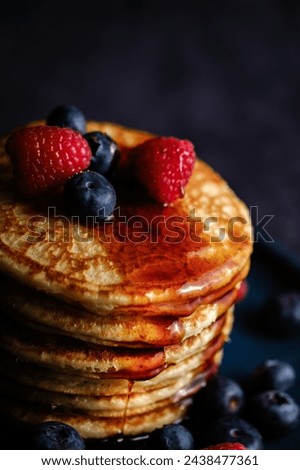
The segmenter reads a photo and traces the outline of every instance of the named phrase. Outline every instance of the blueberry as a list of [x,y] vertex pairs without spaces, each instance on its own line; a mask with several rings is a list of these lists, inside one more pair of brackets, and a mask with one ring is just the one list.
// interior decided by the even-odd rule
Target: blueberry
[[77,131],[83,134],[86,132],[86,119],[82,112],[76,107],[72,105],[61,105],[52,110],[52,112],[47,116],[46,124],[52,126],[67,127]]
[[300,333],[300,291],[289,291],[280,294],[270,301],[266,313],[266,325],[268,330],[280,336],[285,335],[292,335]]
[[275,437],[287,434],[296,427],[299,421],[299,407],[290,395],[285,392],[278,390],[268,390],[254,396],[249,405],[249,415],[255,426],[257,426],[264,436],[269,437]]
[[250,385],[253,390],[257,391],[270,390],[275,389],[284,391],[291,387],[295,383],[296,374],[294,369],[289,363],[275,359],[269,359],[255,368],[250,377],[251,383]]
[[95,131],[97,132],[91,132],[84,135],[85,138],[89,144],[92,152],[92,157],[89,169],[93,171],[97,172],[103,175],[111,174],[116,167],[119,160],[120,155],[120,151],[118,146],[116,142],[110,138],[107,134],[101,132]]
[[105,177],[95,172],[89,171],[84,171],[73,176],[65,183],[63,195],[66,208],[72,216],[79,216],[80,219],[84,220],[88,217],[96,217],[100,220],[103,220],[109,217],[112,213],[116,204],[116,194],[114,188]]
[[83,440],[77,431],[72,427],[64,423],[53,421],[48,421],[35,426],[32,430],[32,443],[35,450],[85,450],[85,445]]
[[214,421],[208,426],[206,431],[204,445],[207,446],[225,442],[238,442],[245,445],[246,448],[250,450],[257,450],[263,448],[263,441],[260,432],[250,423],[242,419],[234,417],[230,417],[222,417]]
[[193,437],[191,433],[185,426],[178,424],[174,424],[172,425],[168,425],[154,431],[150,435],[147,444],[147,449],[168,450],[194,450],[194,441]]
[[206,387],[201,390],[197,398],[197,403],[200,411],[208,416],[210,420],[226,415],[236,415],[241,409],[244,402],[244,392],[237,382],[225,376],[217,375],[210,380],[206,386]]

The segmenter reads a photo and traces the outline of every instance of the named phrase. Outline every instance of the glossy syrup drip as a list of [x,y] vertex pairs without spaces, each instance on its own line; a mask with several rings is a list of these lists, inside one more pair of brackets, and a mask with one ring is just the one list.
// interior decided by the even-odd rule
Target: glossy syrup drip
[[126,425],[127,413],[128,408],[131,395],[132,389],[133,389],[134,381],[130,380],[128,380],[128,384],[127,395],[126,401],[124,409],[123,421],[122,428],[122,434],[124,434],[124,430]]

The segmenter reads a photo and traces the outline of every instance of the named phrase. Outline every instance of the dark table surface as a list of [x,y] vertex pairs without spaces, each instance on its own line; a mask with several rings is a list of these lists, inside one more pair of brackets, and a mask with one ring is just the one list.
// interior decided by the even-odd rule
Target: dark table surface
[[300,3],[296,0],[242,0],[198,2],[194,1],[145,1],[139,0],[117,1],[58,1],[29,0],[5,3],[1,8],[0,25],[1,71],[0,101],[1,107],[0,130],[5,131],[32,119],[44,117],[59,103],[74,104],[81,108],[88,118],[115,121],[126,125],[147,129],[157,133],[188,138],[194,142],[199,155],[219,171],[247,204],[254,207],[254,223],[259,222],[264,215],[274,215],[266,227],[272,238],[285,243],[290,248],[300,254],[300,239],[298,232],[300,225],[300,151],[299,117],[300,67],[299,53],[300,39]]

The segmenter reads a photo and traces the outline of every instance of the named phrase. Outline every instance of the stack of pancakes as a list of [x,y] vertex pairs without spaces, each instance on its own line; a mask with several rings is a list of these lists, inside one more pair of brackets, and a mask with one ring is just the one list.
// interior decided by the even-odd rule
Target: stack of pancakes
[[[105,223],[87,226],[67,217],[61,205],[61,199],[26,201],[20,198],[15,188],[9,159],[4,150],[5,136],[0,142],[0,268],[1,274],[0,359],[0,412],[19,423],[30,424],[50,420],[63,421],[73,426],[86,438],[102,438],[119,434],[130,435],[143,434],[169,423],[180,421],[184,416],[193,396],[217,370],[221,360],[223,346],[231,331],[234,305],[239,287],[249,270],[249,260],[252,248],[249,212],[224,181],[203,161],[198,160],[185,190],[185,196],[166,207],[153,203],[129,180],[116,179],[118,206],[114,219]],[[124,162],[129,149],[152,136],[148,133],[124,128],[115,124],[88,122],[88,131],[99,130],[108,134],[119,144]]]

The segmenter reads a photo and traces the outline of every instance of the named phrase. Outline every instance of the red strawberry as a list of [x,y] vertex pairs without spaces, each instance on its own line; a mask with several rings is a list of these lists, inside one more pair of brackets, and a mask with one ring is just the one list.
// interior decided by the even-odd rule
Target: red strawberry
[[54,126],[37,126],[31,127],[23,128],[14,132],[9,138],[5,147],[6,152],[10,155],[12,162],[14,174],[18,187],[21,193],[26,196],[30,196],[51,190],[68,179],[72,175],[88,167],[92,155],[90,148],[86,140],[82,137],[80,133],[68,128],[62,128]]
[[159,203],[168,204],[180,197],[184,196],[184,187],[187,183],[191,175],[196,157],[193,144],[187,140],[182,140],[172,137],[155,137],[143,143],[131,150],[129,158],[133,161],[135,176],[137,180],[146,190],[151,197]]
[[248,292],[248,284],[246,280],[243,280],[241,284],[238,291],[237,296],[236,302],[240,302],[241,301],[247,296]]
[[203,449],[201,450],[246,450],[246,448],[243,444],[236,442],[235,443],[229,442],[225,442],[227,443],[222,443],[210,446]]

